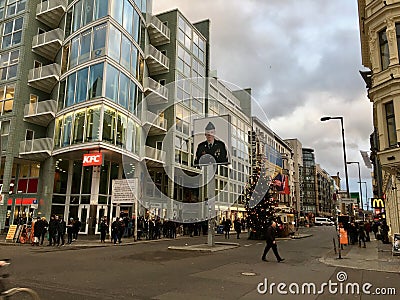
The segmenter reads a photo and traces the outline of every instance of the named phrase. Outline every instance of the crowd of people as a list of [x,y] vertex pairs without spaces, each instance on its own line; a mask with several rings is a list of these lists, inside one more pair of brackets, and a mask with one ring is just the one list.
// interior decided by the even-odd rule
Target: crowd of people
[[67,224],[63,218],[56,215],[52,215],[48,223],[45,217],[38,218],[32,222],[32,229],[31,236],[33,236],[32,245],[35,246],[43,245],[47,233],[48,246],[61,246],[65,245],[65,234],[67,234],[67,244],[70,244],[74,241],[78,239],[78,234],[81,227],[81,223],[78,219],[70,218]]
[[370,241],[370,233],[373,232],[375,239],[380,240],[384,243],[389,243],[389,238],[388,234],[389,232],[389,228],[385,221],[375,221],[373,222],[368,221],[364,222],[352,222],[345,227],[346,232],[347,231],[350,245],[354,245],[358,243],[359,247],[363,246],[365,249],[366,243]]

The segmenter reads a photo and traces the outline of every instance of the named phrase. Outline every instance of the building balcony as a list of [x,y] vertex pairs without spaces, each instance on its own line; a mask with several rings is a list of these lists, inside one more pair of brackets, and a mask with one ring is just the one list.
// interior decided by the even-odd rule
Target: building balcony
[[61,68],[59,64],[54,63],[54,64],[47,65],[36,68],[29,70],[28,79],[28,85],[34,88],[38,89],[47,93],[50,93],[56,84],[59,80]]
[[149,146],[145,146],[145,157],[147,165],[147,166],[152,167],[161,167],[165,162],[166,156],[166,152],[162,150],[157,149]]
[[51,155],[53,148],[53,139],[51,138],[39,138],[41,139],[25,140],[20,142],[19,150],[19,154],[21,158],[37,161],[42,161],[49,157]]
[[147,27],[150,39],[151,44],[155,46],[166,44],[170,42],[170,30],[166,25],[162,23],[162,21],[155,16],[153,15],[148,14],[147,17]]
[[149,130],[148,132],[148,136],[161,135],[166,134],[167,130],[167,120],[162,116],[160,116],[152,112],[148,111],[144,111],[143,114],[144,114],[143,118],[144,122],[144,127]]
[[37,5],[36,14],[36,19],[53,29],[59,27],[60,22],[64,14],[65,14],[68,3],[68,0],[46,0],[48,1],[43,1]]
[[163,54],[153,46],[151,45],[147,45],[145,49],[146,60],[150,75],[154,75],[161,74],[165,73],[169,71],[169,58]]
[[381,164],[382,168],[390,173],[394,173],[395,170],[400,170],[400,147],[396,147],[396,148],[387,149],[383,151],[378,152],[378,157]]
[[32,44],[32,50],[36,53],[48,59],[53,61],[61,47],[64,39],[64,31],[59,28],[34,36]]
[[28,122],[36,124],[42,126],[47,126],[51,120],[53,120],[57,111],[57,102],[54,100],[46,100],[48,101],[43,101],[35,103],[26,104],[24,110],[24,119]]
[[156,81],[149,77],[145,77],[147,78],[144,78],[144,90],[146,97],[146,101],[148,105],[152,105],[165,104],[168,102],[168,90],[167,88]]

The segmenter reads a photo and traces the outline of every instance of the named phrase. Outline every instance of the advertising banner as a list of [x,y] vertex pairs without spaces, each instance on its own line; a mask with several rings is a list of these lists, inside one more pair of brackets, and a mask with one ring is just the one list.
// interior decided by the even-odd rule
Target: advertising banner
[[194,160],[193,165],[198,166],[214,164],[230,164],[230,151],[231,147],[230,130],[230,119],[228,115],[225,116],[211,117],[207,118],[197,119],[194,120],[194,134],[193,138],[194,144]]

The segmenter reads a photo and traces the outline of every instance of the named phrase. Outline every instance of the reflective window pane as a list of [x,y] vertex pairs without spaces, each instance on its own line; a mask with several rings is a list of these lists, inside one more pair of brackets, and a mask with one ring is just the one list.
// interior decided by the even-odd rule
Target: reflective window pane
[[86,68],[79,70],[77,73],[76,95],[76,103],[79,103],[86,100],[87,98],[87,93],[88,73],[88,68]]
[[111,65],[107,65],[106,85],[106,97],[116,102],[118,102],[118,87],[119,71]]
[[89,99],[102,96],[103,71],[104,65],[102,62],[101,64],[97,64],[90,67],[90,76],[88,89],[89,95],[88,94]]

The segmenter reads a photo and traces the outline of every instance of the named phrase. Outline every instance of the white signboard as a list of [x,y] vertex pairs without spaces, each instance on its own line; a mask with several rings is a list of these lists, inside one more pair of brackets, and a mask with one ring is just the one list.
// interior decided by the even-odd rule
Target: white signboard
[[357,199],[351,198],[341,198],[340,201],[342,203],[349,204],[353,204],[357,202]]
[[112,183],[112,203],[135,203],[135,199],[137,199],[138,195],[138,180],[137,178],[133,178],[131,179],[113,180]]

